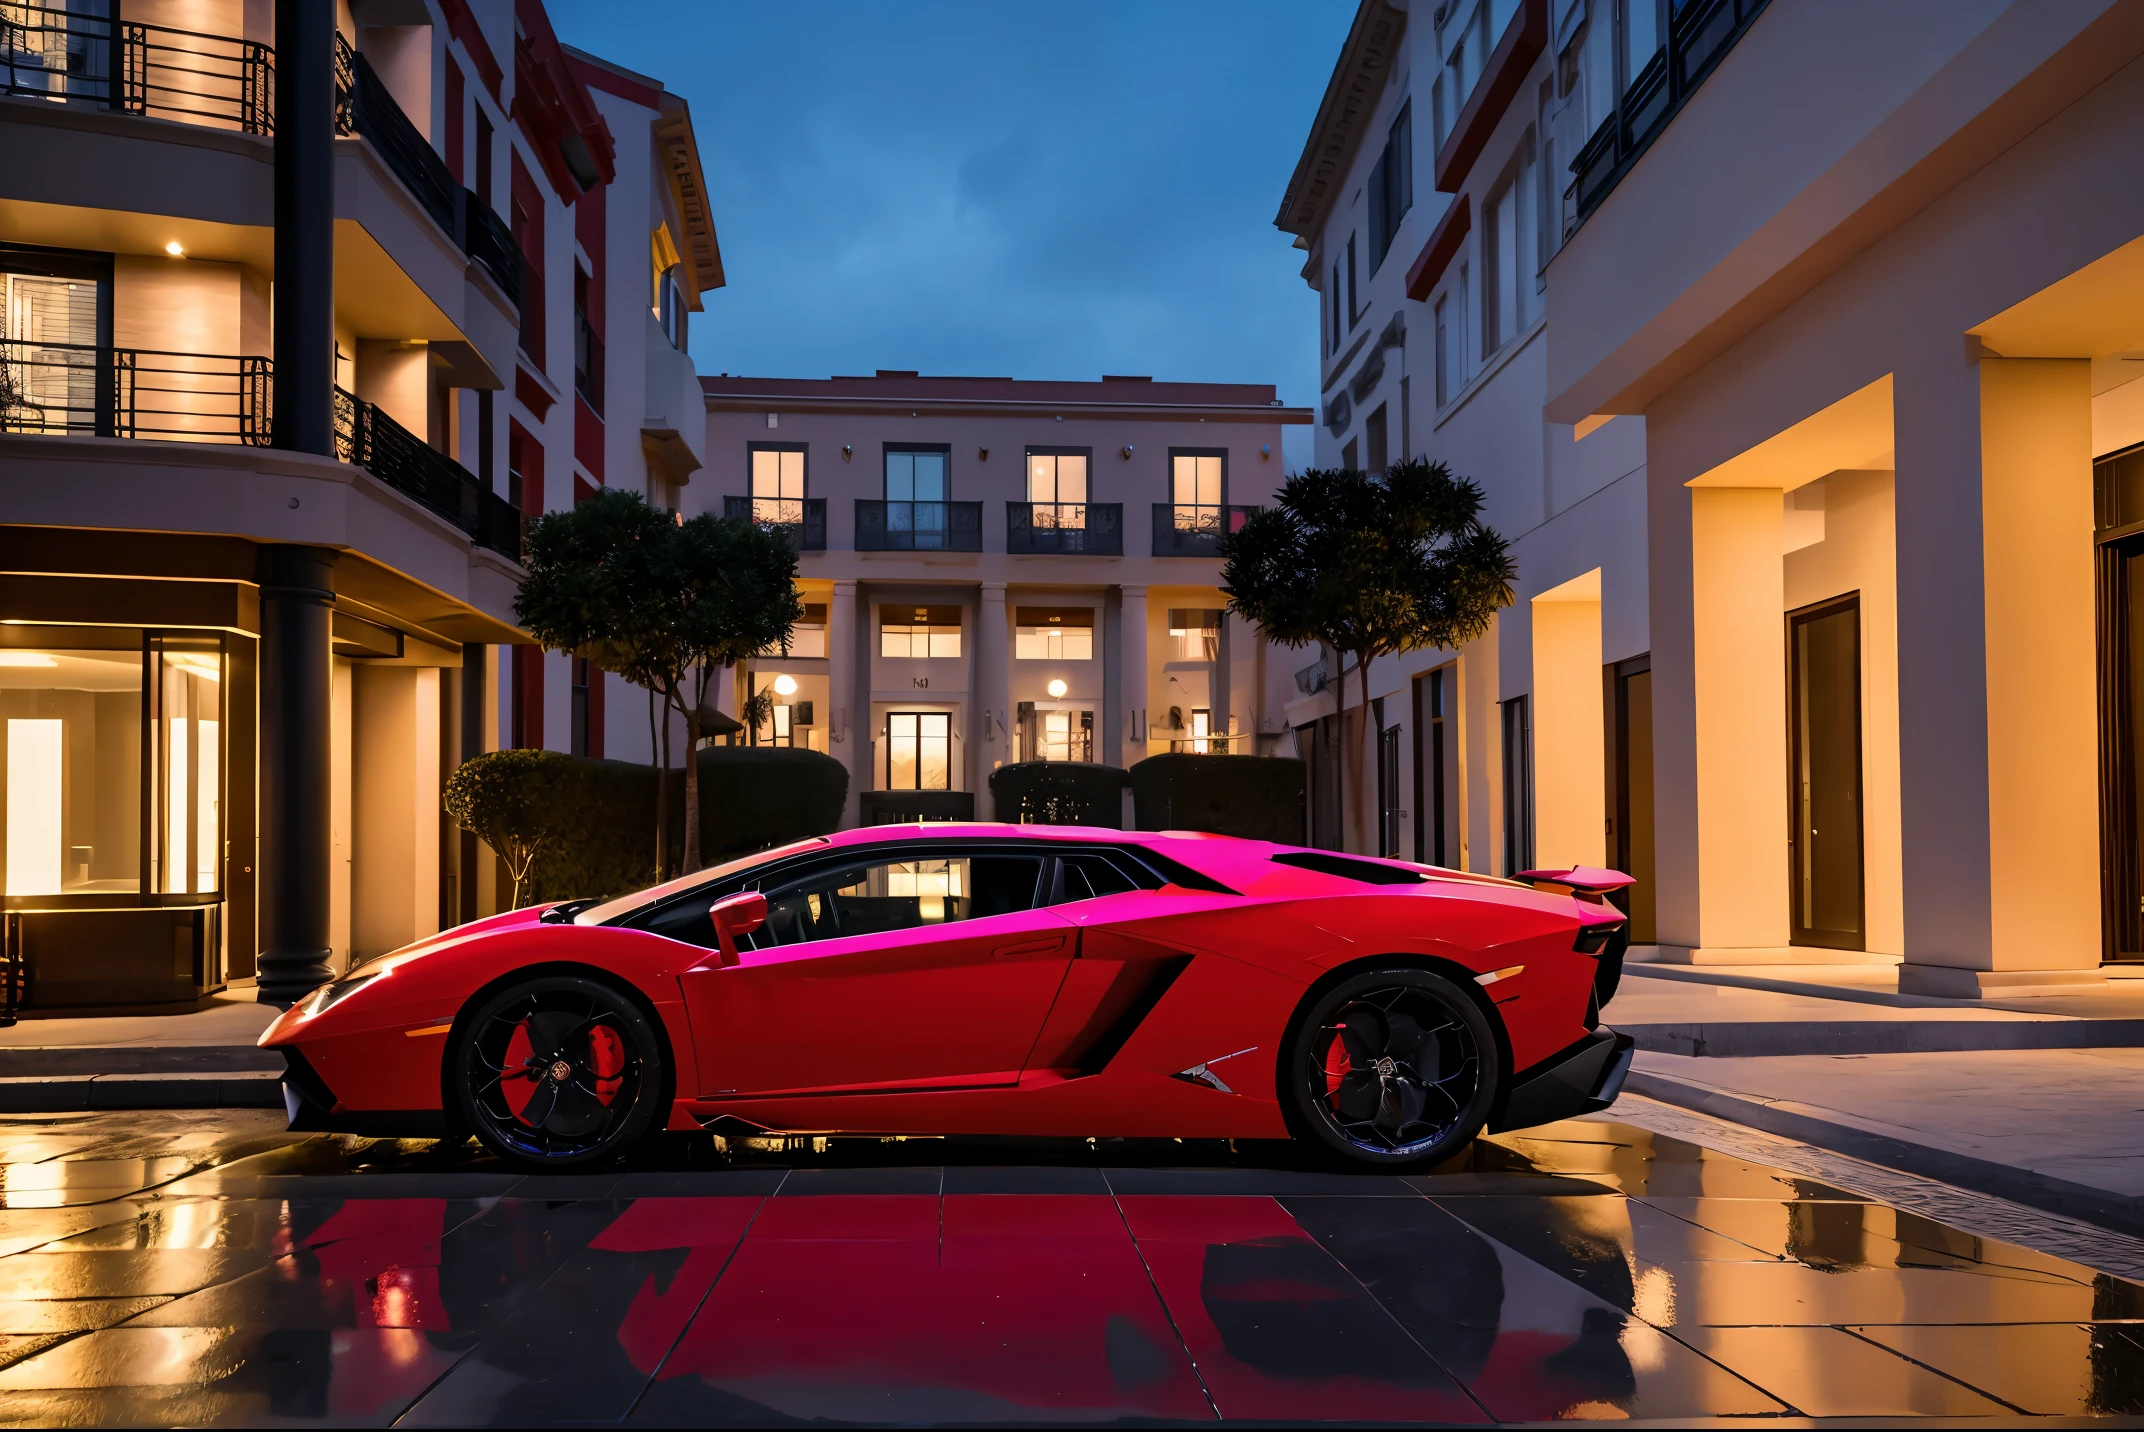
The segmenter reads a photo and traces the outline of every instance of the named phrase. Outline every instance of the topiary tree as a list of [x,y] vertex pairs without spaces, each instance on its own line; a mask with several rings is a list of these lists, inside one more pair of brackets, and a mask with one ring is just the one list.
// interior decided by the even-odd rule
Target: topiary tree
[[572,758],[551,751],[517,749],[486,752],[463,763],[449,778],[442,797],[445,810],[457,823],[476,834],[501,857],[513,882],[513,909],[522,906],[531,866],[550,843],[576,820],[578,769]]
[[[1295,649],[1318,642],[1356,661],[1362,689],[1362,711],[1369,712],[1369,666],[1377,657],[1436,647],[1455,647],[1484,633],[1495,611],[1512,602],[1515,568],[1504,539],[1480,521],[1483,493],[1472,480],[1455,477],[1444,463],[1411,458],[1374,475],[1352,470],[1308,470],[1286,479],[1273,506],[1253,514],[1222,542],[1223,584],[1232,610],[1257,623],[1272,640]],[[1340,701],[1344,752],[1358,743],[1345,739],[1345,700]]]

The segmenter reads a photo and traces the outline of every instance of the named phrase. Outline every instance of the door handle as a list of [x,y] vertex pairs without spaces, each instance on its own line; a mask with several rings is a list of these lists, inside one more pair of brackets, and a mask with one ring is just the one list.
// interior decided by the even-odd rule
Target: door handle
[[994,958],[1013,958],[1060,953],[1068,940],[1066,936],[1058,935],[1037,939],[1032,939],[996,947],[991,952]]

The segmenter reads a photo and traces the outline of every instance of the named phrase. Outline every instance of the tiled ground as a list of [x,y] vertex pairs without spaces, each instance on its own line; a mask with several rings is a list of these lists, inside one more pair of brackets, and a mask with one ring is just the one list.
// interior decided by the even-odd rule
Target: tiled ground
[[2144,1288],[2026,1248],[1980,1239],[1845,1191],[1618,1123],[1585,1120],[1483,1142],[1443,1171],[1404,1179],[1326,1173],[1286,1148],[848,1141],[717,1151],[706,1140],[659,1148],[629,1171],[574,1178],[520,1179],[464,1149],[288,1136],[266,1115],[169,1113],[0,1121],[0,1424],[467,1424],[1315,1420],[1476,1422],[1567,1417],[2144,1415]]

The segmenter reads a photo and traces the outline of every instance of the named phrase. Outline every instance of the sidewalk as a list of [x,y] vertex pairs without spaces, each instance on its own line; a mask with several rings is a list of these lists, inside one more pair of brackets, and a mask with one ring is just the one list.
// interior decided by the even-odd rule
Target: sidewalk
[[279,1011],[256,1002],[251,986],[224,991],[204,1008],[169,1014],[22,1016],[14,1027],[0,1029],[0,1112],[56,1112],[93,1109],[280,1107],[281,1057],[255,1047],[259,1037]]

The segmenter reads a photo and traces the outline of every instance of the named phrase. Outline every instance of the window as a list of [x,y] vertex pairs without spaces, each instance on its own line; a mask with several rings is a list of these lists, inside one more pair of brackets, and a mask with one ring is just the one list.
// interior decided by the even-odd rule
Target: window
[[[805,603],[803,618],[792,627],[786,655],[804,658],[825,658],[828,654],[828,606],[824,604]],[[780,654],[779,646],[769,648],[763,655]]]
[[1085,661],[1093,658],[1094,609],[1088,608],[1015,607],[1015,660]]
[[1333,264],[1329,295],[1330,330],[1332,337],[1330,348],[1333,353],[1339,352],[1346,329],[1342,311],[1342,293],[1339,263]]
[[681,282],[682,266],[673,264],[664,270],[658,279],[656,313],[660,328],[674,349],[684,351],[687,345],[687,320],[688,308]]
[[802,524],[806,474],[806,450],[803,445],[751,444],[748,449],[751,479],[752,521],[760,524],[795,526]]
[[1620,91],[1628,91],[1662,46],[1662,29],[1659,12],[1660,0],[1620,0]]
[[1520,696],[1501,702],[1503,753],[1504,874],[1508,876],[1532,867],[1534,860],[1534,804],[1529,697]]
[[1388,465],[1387,405],[1381,404],[1365,419],[1364,432],[1368,457],[1368,472],[1383,473]]
[[1347,308],[1349,317],[1348,326],[1350,330],[1359,323],[1362,311],[1360,306],[1357,272],[1356,235],[1350,234],[1346,248]]
[[942,550],[946,545],[949,447],[912,448],[887,445],[884,456],[887,545],[903,550]]
[[109,343],[111,260],[108,256],[34,254],[0,248],[0,299],[0,431],[55,435],[110,433],[113,420],[112,397],[100,376],[98,346]]
[[887,790],[950,790],[951,754],[950,714],[942,712],[889,712],[887,719]]
[[1154,877],[1144,871],[1135,875],[1101,852],[1087,853],[1060,854],[1058,861],[1057,889],[1052,903],[1067,903],[1154,888]]
[[1209,662],[1218,660],[1220,631],[1223,613],[1220,609],[1168,609],[1168,633],[1171,640],[1171,660]]
[[947,858],[914,858],[823,870],[769,890],[767,919],[749,939],[754,949],[828,939],[875,935],[1026,911],[1037,905],[1044,862],[1038,854],[980,854]]
[[1358,441],[1352,438],[1342,446],[1342,468],[1351,471],[1359,471]]
[[1373,171],[1368,185],[1372,242],[1371,272],[1376,273],[1386,256],[1412,201],[1411,104],[1404,104],[1389,129],[1387,142]]
[[[1401,814],[1400,797],[1400,726],[1380,728],[1377,745],[1378,815],[1378,855],[1396,859],[1400,849],[1399,831]],[[1382,712],[1381,697],[1376,704]]]
[[957,606],[930,606],[926,607],[882,607],[881,656],[891,658],[958,658],[961,654],[961,608]]
[[1224,531],[1225,456],[1217,451],[1172,450],[1170,455],[1172,518],[1174,528],[1180,532],[1198,532],[1219,535]]
[[1093,715],[1091,711],[1041,710],[1035,714],[1035,733],[1032,758],[1045,761],[1093,761]]
[[1436,405],[1440,410],[1448,404],[1455,389],[1454,378],[1456,371],[1451,352],[1451,332],[1449,327],[1446,296],[1439,296],[1434,306],[1434,394]]
[[603,413],[603,342],[595,332],[588,314],[591,276],[576,265],[574,273],[574,290],[575,388],[578,395],[599,418]]
[[1485,203],[1482,243],[1483,281],[1482,345],[1484,354],[1493,352],[1524,330],[1538,312],[1540,288],[1530,209],[1535,189],[1535,166],[1529,136],[1503,182]]
[[1210,753],[1212,744],[1209,738],[1213,735],[1211,713],[1209,708],[1195,708],[1191,714],[1191,738],[1188,744],[1191,752],[1201,754]]
[[493,168],[494,128],[482,104],[475,106],[475,191],[484,203],[496,210],[496,200],[493,190]]
[[1090,458],[1088,452],[1038,450],[1030,448],[1028,452],[1027,500],[1031,505],[1031,523],[1034,528],[1083,530],[1087,524],[1086,511]]

